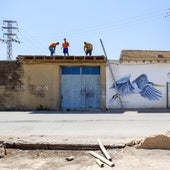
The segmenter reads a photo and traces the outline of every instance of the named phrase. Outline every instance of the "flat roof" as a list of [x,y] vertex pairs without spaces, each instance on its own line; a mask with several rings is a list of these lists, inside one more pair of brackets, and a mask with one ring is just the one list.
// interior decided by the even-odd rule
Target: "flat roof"
[[17,60],[18,60],[22,62],[30,62],[28,61],[34,62],[38,61],[47,62],[91,62],[89,61],[96,62],[106,62],[106,57],[104,55],[98,56],[66,56],[56,55],[52,56],[36,55],[18,55]]

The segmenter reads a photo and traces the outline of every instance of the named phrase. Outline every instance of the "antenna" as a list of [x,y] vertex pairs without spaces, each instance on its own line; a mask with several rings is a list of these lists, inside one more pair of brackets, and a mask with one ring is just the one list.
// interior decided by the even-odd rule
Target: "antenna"
[[[12,50],[13,52],[12,46],[12,42],[19,43],[21,42],[19,41],[16,33],[13,31],[19,31],[18,27],[17,26],[17,22],[13,20],[3,20],[3,25],[5,25],[1,27],[2,29],[2,31],[7,31],[3,33],[3,38],[5,39],[1,39],[0,37],[0,41],[3,43],[6,43],[7,45],[7,60],[12,60],[12,55],[13,57]],[[16,38],[17,38],[16,40],[15,38]]]

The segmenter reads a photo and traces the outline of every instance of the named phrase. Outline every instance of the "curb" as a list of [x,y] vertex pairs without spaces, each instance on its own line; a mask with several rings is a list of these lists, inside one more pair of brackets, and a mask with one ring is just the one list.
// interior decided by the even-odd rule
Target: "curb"
[[[13,142],[3,142],[4,146],[7,148],[15,149],[28,150],[38,150],[36,149],[43,150],[100,150],[100,149],[99,145],[95,144],[64,144],[60,144],[52,143],[54,144],[48,143],[29,143]],[[105,149],[123,148],[127,145],[125,144],[114,144],[112,145],[105,145]]]

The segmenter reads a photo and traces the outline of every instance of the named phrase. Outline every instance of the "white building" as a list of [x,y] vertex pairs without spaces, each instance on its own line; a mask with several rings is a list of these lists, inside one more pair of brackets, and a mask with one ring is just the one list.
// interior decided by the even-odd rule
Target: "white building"
[[115,61],[111,60],[109,61],[111,70],[112,70],[113,76],[112,75],[108,64],[106,70],[106,106],[108,109],[115,108],[170,108],[170,51],[157,51],[135,50],[122,50],[121,55],[119,60]]

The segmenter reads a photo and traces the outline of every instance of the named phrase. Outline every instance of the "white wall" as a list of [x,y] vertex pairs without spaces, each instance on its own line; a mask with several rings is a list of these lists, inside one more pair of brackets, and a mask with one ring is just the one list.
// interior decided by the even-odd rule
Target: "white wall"
[[[124,108],[166,108],[167,106],[167,82],[170,82],[170,78],[168,78],[168,73],[170,73],[170,63],[159,63],[151,64],[153,63],[143,64],[119,64],[118,61],[110,61],[110,65],[112,69],[114,74],[115,80],[117,80],[121,78],[126,75],[131,74],[130,82],[131,80],[131,82],[136,79],[136,78],[142,74],[146,74],[148,78],[149,81],[154,83],[157,84],[163,85],[163,87],[154,87],[158,90],[162,92],[162,97],[158,100],[150,100],[141,96],[140,94],[131,94],[127,96],[120,97],[122,104]],[[110,101],[113,95],[117,93],[115,89],[110,89],[110,88],[114,82],[112,77],[108,66],[107,65],[106,72],[106,107],[109,108],[120,108],[121,106],[119,98],[115,100]]]

